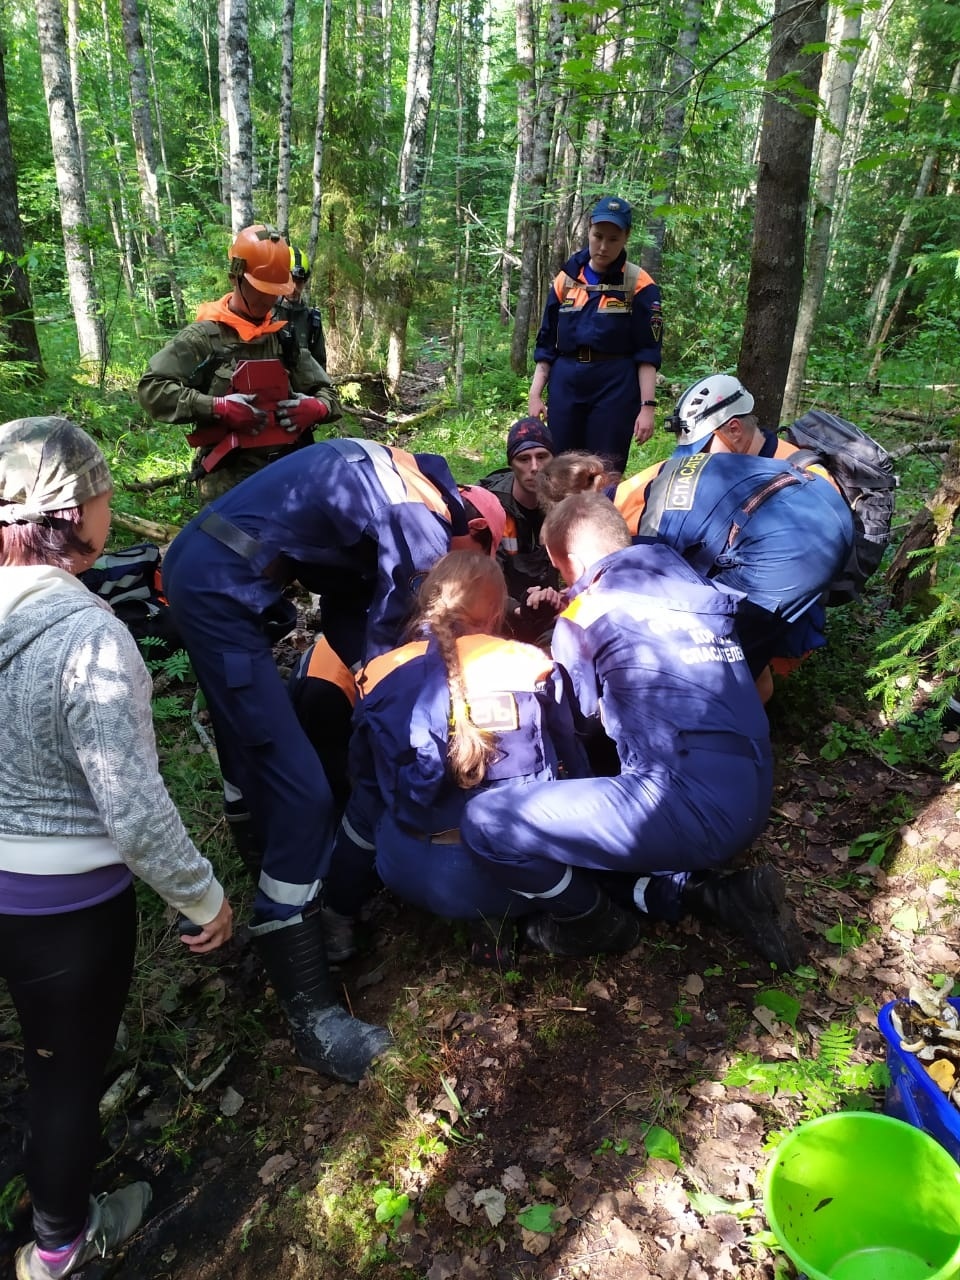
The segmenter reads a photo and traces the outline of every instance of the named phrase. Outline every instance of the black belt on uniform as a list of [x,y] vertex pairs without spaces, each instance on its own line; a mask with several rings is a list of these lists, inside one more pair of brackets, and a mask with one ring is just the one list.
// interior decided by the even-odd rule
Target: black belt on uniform
[[215,512],[210,512],[201,522],[199,527],[215,539],[245,559],[253,561],[263,549],[259,541]]
[[615,353],[598,351],[588,346],[579,346],[574,351],[558,353],[559,355],[574,359],[582,363],[590,363],[599,361],[620,360],[630,358],[630,353],[626,352]]
[[[252,564],[263,557],[264,548],[258,540],[216,512],[211,511],[200,523],[199,528],[213,538]],[[290,567],[289,561],[282,555],[275,555],[267,562],[254,568],[264,577],[281,585],[293,580],[294,574]]]

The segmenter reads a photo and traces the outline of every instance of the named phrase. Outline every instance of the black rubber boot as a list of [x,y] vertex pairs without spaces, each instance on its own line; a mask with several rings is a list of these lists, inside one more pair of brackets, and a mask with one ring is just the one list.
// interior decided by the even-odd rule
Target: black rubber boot
[[718,925],[743,938],[762,957],[785,971],[795,969],[807,956],[807,947],[785,898],[785,886],[779,873],[772,866],[759,866],[732,873],[705,873],[692,877],[683,890],[683,903],[690,914],[707,923]]
[[615,904],[601,891],[595,904],[589,911],[576,916],[536,915],[527,920],[526,934],[529,941],[535,946],[553,955],[575,957],[606,953],[618,953],[628,951],[640,941],[641,923],[637,915]]
[[337,989],[330,975],[320,911],[314,910],[297,923],[254,935],[255,945],[287,1017],[298,1058],[304,1066],[343,1082],[358,1083],[372,1062],[393,1043],[387,1029],[365,1023],[351,1016],[337,1001]]
[[235,850],[243,866],[255,883],[259,882],[262,860],[262,850],[254,834],[251,816],[245,809],[244,800],[237,802],[225,801],[224,812]]

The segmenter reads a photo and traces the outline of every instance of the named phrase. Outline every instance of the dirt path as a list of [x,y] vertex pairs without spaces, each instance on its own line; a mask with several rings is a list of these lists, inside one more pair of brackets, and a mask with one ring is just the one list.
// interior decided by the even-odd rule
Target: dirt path
[[[213,1277],[511,1277],[692,1280],[773,1276],[773,1255],[757,1236],[766,1227],[756,1205],[769,1136],[794,1124],[811,1106],[812,1091],[759,1093],[726,1081],[733,1066],[756,1060],[793,1068],[815,1060],[824,1031],[835,1023],[858,1028],[851,1064],[882,1060],[875,1009],[919,979],[956,974],[960,788],[856,754],[829,764],[807,751],[781,746],[774,817],[754,857],[769,856],[784,871],[812,950],[809,967],[780,979],[733,940],[698,929],[656,927],[629,956],[574,963],[526,953],[514,981],[470,968],[458,930],[382,899],[370,924],[370,950],[343,972],[355,1013],[405,1028],[404,1042],[425,1052],[422,1073],[412,1059],[357,1090],[327,1083],[295,1066],[275,1003],[264,994],[249,948],[241,937],[224,958],[166,978],[162,956],[157,979],[189,1054],[185,1076],[196,1087],[233,1053],[213,1082],[193,1092],[174,1072],[175,1054],[139,1065],[133,1096],[108,1127],[104,1176],[149,1176],[155,1187],[155,1213],[121,1259],[90,1267],[86,1275],[127,1280],[209,1280]],[[383,1170],[324,1205],[314,1191],[352,1140],[364,1139],[373,1160],[398,1135],[382,1131],[384,1095],[399,1077],[408,1091],[391,1113],[397,1131],[408,1125],[420,1155],[388,1178],[411,1202],[385,1230],[372,1221]],[[18,1050],[10,1029],[3,1038],[3,1159],[7,1174],[17,1164]],[[0,1245],[6,1258],[27,1229],[23,1205]],[[851,841],[873,832],[864,857],[850,858]],[[866,860],[886,840],[885,872]],[[340,1211],[352,1195],[354,1218]]]

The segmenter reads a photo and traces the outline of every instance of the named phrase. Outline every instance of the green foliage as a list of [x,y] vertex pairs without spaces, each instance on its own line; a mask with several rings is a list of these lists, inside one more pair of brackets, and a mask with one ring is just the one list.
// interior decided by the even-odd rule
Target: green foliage
[[555,1206],[549,1204],[537,1203],[528,1207],[517,1214],[517,1221],[529,1231],[546,1234],[553,1234],[556,1229],[553,1216]]
[[409,1208],[409,1196],[405,1193],[382,1183],[373,1190],[373,1200],[376,1207],[374,1216],[377,1223],[386,1226],[390,1234],[395,1234],[399,1224]]
[[775,989],[759,992],[755,1004],[771,1010],[779,1021],[783,1022],[796,1030],[797,1019],[802,1007],[799,1000],[785,992]]
[[883,1063],[859,1063],[852,1061],[856,1029],[832,1022],[823,1032],[818,1042],[816,1057],[765,1063],[755,1054],[740,1054],[722,1081],[729,1087],[747,1087],[755,1093],[772,1097],[779,1093],[801,1098],[801,1118],[807,1119],[838,1109],[863,1109],[871,1104],[867,1095],[884,1088],[889,1082],[889,1072]]
[[644,1145],[648,1156],[652,1159],[663,1159],[669,1161],[679,1168],[683,1168],[683,1161],[678,1141],[669,1131],[660,1126],[652,1125],[646,1132],[644,1136]]

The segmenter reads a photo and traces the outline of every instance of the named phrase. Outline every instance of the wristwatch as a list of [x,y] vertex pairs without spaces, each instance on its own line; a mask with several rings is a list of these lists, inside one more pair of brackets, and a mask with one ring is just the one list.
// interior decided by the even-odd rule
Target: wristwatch
[[641,407],[656,407],[657,401],[655,400],[643,400],[641,403]]

